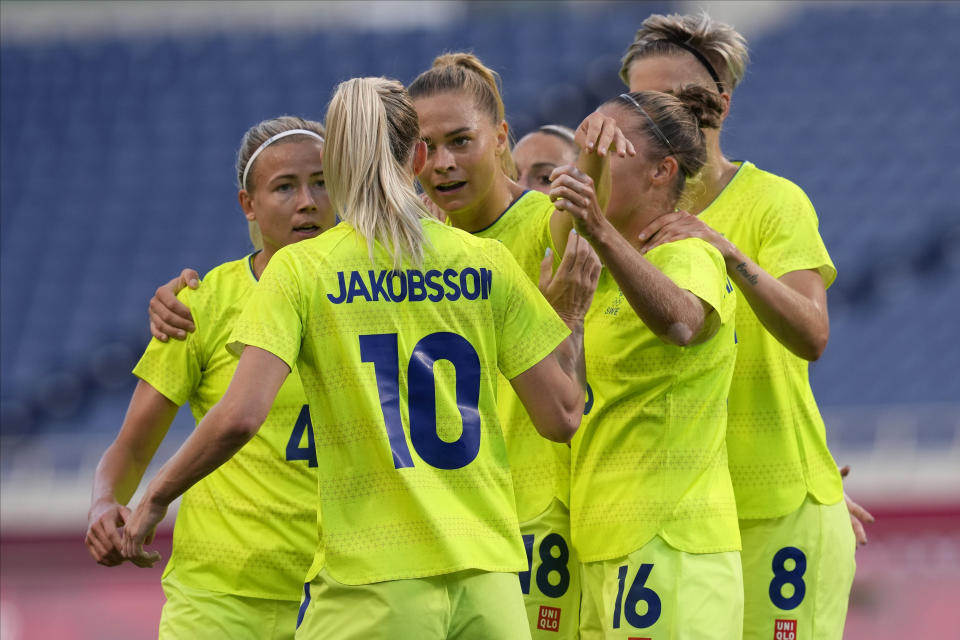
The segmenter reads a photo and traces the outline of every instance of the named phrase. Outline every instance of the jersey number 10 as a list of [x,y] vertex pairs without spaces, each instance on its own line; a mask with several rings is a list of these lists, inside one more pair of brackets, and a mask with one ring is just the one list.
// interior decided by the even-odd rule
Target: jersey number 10
[[[464,467],[477,457],[480,445],[481,422],[478,406],[479,402],[481,369],[478,354],[470,342],[460,335],[448,332],[437,332],[425,336],[414,347],[407,369],[410,441],[420,458],[431,466],[442,469],[456,469]],[[414,463],[405,436],[401,419],[400,400],[398,337],[394,334],[359,335],[361,360],[374,365],[379,397],[395,468],[413,467]],[[433,363],[441,359],[449,361],[456,370],[456,401],[462,421],[462,434],[456,441],[448,442],[439,437],[436,422],[436,394]]]

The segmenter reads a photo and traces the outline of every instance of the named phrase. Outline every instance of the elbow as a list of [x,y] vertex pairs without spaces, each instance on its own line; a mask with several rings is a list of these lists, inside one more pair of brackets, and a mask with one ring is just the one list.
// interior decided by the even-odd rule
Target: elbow
[[250,411],[227,411],[223,416],[220,433],[223,439],[238,447],[246,443],[255,436],[266,418]]
[[554,442],[565,444],[569,444],[579,428],[582,415],[582,406],[579,413],[572,412],[568,412],[564,419],[556,424],[548,439]]
[[815,337],[804,344],[801,351],[798,355],[809,362],[816,362],[823,354],[826,348],[828,340],[828,333]]
[[664,341],[677,346],[684,347],[688,346],[693,343],[699,332],[699,328],[694,328],[683,322],[676,322],[670,325],[665,335],[661,336]]

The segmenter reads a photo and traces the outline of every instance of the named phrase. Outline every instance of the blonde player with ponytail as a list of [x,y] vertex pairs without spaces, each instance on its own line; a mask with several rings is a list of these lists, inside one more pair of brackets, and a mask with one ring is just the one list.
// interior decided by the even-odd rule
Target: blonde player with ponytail
[[[302,589],[299,584],[316,547],[316,462],[306,398],[297,375],[291,375],[280,390],[262,429],[230,462],[192,487],[183,497],[174,528],[172,554],[161,578],[166,601],[160,618],[160,639],[221,637],[239,640],[292,639]],[[122,529],[131,516],[126,506],[181,405],[188,401],[198,422],[225,393],[237,362],[224,348],[236,321],[263,271],[281,247],[315,236],[334,225],[335,217],[323,185],[323,125],[287,115],[259,123],[245,134],[237,160],[238,198],[249,224],[256,251],[243,258],[220,265],[207,274],[201,289],[183,291],[179,297],[191,306],[197,329],[185,341],[151,342],[133,372],[139,379],[118,437],[105,452],[96,470],[86,543],[94,559],[108,567],[122,563]],[[160,559],[157,553],[130,557],[138,566],[151,566]]]
[[273,258],[235,328],[230,344],[242,354],[229,390],[150,485],[124,531],[124,556],[142,558],[144,544],[174,497],[227,460],[257,432],[283,379],[297,365],[311,409],[318,465],[322,536],[307,580],[297,638],[529,638],[516,574],[525,564],[505,446],[496,411],[496,371],[507,377],[543,437],[568,442],[579,424],[585,395],[581,322],[593,292],[587,285],[568,289],[575,314],[561,321],[500,243],[470,236],[428,217],[412,185],[427,158],[413,106],[401,84],[380,77],[349,80],[339,86],[328,109],[325,169],[330,199],[344,222],[318,238],[284,248]]
[[[426,196],[445,213],[447,222],[474,235],[499,240],[516,259],[531,281],[546,287],[554,267],[562,274],[574,264],[589,264],[592,273],[599,273],[599,262],[585,241],[569,233],[569,216],[556,210],[548,196],[515,183],[516,169],[510,151],[508,127],[497,74],[472,54],[452,53],[437,57],[430,69],[420,74],[408,87],[418,113],[427,152],[426,162],[418,177]],[[527,560],[520,577],[531,633],[538,638],[576,638],[581,597],[577,561],[569,536],[569,448],[540,439],[530,423],[530,418],[505,379],[500,379],[499,410],[504,429]],[[634,152],[631,145],[607,118],[607,128],[598,127],[591,141],[605,151],[611,147],[621,156]],[[555,309],[563,316],[569,314],[562,297],[554,297]]]

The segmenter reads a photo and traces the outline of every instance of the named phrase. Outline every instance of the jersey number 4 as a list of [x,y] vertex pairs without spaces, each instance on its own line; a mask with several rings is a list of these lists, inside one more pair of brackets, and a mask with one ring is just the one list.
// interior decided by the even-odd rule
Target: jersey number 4
[[[431,466],[442,469],[457,469],[465,466],[477,457],[480,445],[481,422],[478,408],[480,389],[480,360],[473,346],[462,336],[447,331],[426,335],[414,347],[407,368],[410,441],[420,458]],[[394,464],[397,469],[414,466],[403,428],[400,408],[399,359],[397,334],[372,334],[359,336],[361,360],[374,365],[380,401]],[[448,442],[439,437],[436,422],[436,394],[433,364],[440,359],[449,361],[456,370],[456,401],[462,421],[462,434],[456,441]]]
[[[318,467],[314,436],[308,405],[303,405],[286,446],[286,461],[307,461],[309,467]],[[307,444],[303,446],[304,435],[306,435]]]

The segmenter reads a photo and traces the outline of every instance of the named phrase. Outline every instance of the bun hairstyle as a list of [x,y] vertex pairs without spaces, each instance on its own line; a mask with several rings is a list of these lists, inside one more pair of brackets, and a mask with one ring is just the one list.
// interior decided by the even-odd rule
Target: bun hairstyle
[[[252,192],[255,188],[253,173],[256,157],[253,165],[249,166],[251,158],[267,141],[284,132],[296,130],[303,130],[312,132],[321,138],[325,137],[324,127],[321,123],[294,116],[286,115],[262,121],[252,127],[244,134],[237,154],[236,165],[236,181],[238,189]],[[256,222],[250,221],[248,230],[253,247],[257,250],[263,250],[262,235]],[[307,134],[294,134],[278,139],[270,145],[309,140],[316,140],[316,138]],[[245,174],[247,185],[243,184]]]
[[380,243],[392,256],[395,268],[399,268],[404,255],[417,264],[422,262],[424,237],[420,219],[429,217],[413,187],[413,175],[407,164],[420,137],[418,118],[410,97],[398,81],[380,77],[353,78],[338,85],[327,112],[327,141],[324,160],[326,185],[331,202],[341,218],[349,223],[367,240],[371,261],[376,243]]
[[624,83],[629,84],[629,68],[634,60],[655,56],[673,56],[694,55],[715,80],[719,91],[729,92],[736,88],[743,79],[749,56],[745,38],[730,25],[715,21],[703,10],[699,14],[679,15],[652,15],[645,20],[622,58],[620,76]]
[[[487,114],[494,125],[505,122],[505,109],[500,90],[500,77],[497,72],[487,67],[473,54],[460,52],[443,54],[435,59],[431,68],[418,76],[408,87],[409,94],[414,99],[455,91],[465,91],[472,97],[477,108],[483,113]],[[505,174],[512,179],[516,179],[517,171],[510,152],[509,141],[500,157],[501,166]]]
[[673,93],[644,91],[622,94],[607,103],[620,105],[634,115],[633,120],[620,128],[643,133],[653,154],[659,157],[674,156],[680,168],[674,188],[674,195],[678,200],[684,189],[688,180],[696,178],[707,160],[706,143],[702,128],[719,128],[724,105],[717,93],[698,85],[688,85]]

